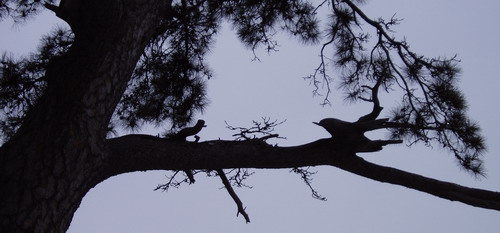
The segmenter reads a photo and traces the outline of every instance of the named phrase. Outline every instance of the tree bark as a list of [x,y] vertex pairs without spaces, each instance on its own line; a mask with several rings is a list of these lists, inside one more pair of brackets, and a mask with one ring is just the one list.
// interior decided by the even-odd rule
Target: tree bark
[[240,168],[288,168],[325,165],[332,166],[375,180],[403,186],[453,201],[457,201],[473,206],[490,209],[500,210],[500,192],[490,191],[465,187],[453,183],[441,181],[396,169],[378,165],[368,162],[338,145],[331,139],[323,139],[304,145],[289,147],[271,146],[259,140],[253,140],[240,142],[230,141],[209,141],[200,143],[178,142],[146,135],[130,135],[108,140],[109,147],[114,158],[103,166],[103,174],[107,177],[127,172],[151,170],[217,169]]
[[44,94],[34,108],[29,111],[22,126],[14,136],[0,148],[0,181],[2,185],[0,192],[0,228],[2,232],[65,232],[84,195],[101,180],[100,168],[109,153],[105,141],[107,125],[116,105],[123,93],[133,70],[148,41],[159,23],[167,1],[158,0],[96,1],[69,0],[65,2],[78,3],[76,8],[72,9],[70,25],[75,33],[75,41],[67,54],[52,61],[46,72],[47,88]]

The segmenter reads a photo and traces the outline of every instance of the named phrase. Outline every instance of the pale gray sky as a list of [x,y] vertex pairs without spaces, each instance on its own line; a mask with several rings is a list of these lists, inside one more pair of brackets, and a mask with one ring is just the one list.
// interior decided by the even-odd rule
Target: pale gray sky
[[[236,189],[253,222],[247,225],[241,216],[236,218],[236,207],[218,178],[198,177],[196,184],[171,190],[167,193],[151,190],[164,181],[165,171],[146,172],[121,175],[103,182],[89,192],[76,213],[69,230],[73,233],[96,232],[150,232],[203,233],[236,232],[296,233],[303,232],[366,232],[370,233],[395,232],[403,233],[432,232],[492,232],[500,230],[500,212],[477,208],[439,198],[410,189],[374,181],[330,167],[317,167],[313,185],[329,201],[323,202],[311,198],[310,192],[297,175],[284,170],[258,170],[247,182],[254,189]],[[392,0],[368,1],[362,8],[372,18],[396,16],[405,20],[395,29],[399,38],[406,37],[413,50],[427,56],[448,56],[459,55],[463,71],[460,86],[468,99],[470,117],[480,123],[489,148],[485,156],[488,179],[477,180],[459,169],[451,155],[442,150],[415,146],[411,148],[402,145],[388,146],[381,152],[361,155],[367,160],[434,178],[454,182],[462,185],[500,191],[500,124],[498,120],[499,110],[496,103],[500,100],[498,69],[500,62],[497,57],[500,53],[498,15],[500,3],[494,0],[470,1]],[[269,56],[263,50],[259,53],[261,62],[251,62],[253,55],[236,40],[233,32],[226,28],[219,36],[209,60],[216,77],[208,82],[211,103],[200,117],[206,120],[208,126],[201,133],[202,140],[229,139],[231,132],[225,129],[224,120],[234,125],[248,125],[251,121],[264,116],[287,121],[275,130],[288,140],[276,141],[281,145],[298,145],[329,136],[324,130],[310,123],[328,117],[335,117],[347,120],[354,120],[371,109],[369,105],[351,105],[343,103],[337,94],[331,107],[320,107],[321,98],[312,98],[312,88],[301,78],[311,73],[318,63],[319,47],[305,46],[286,35],[282,37],[280,51]],[[17,55],[25,54],[35,48],[40,34],[48,30],[56,22],[62,23],[50,15],[44,15],[25,25],[13,29],[8,21],[0,22],[0,50],[12,51]],[[386,95],[383,105],[388,109],[399,100]],[[383,137],[382,132],[375,137]]]

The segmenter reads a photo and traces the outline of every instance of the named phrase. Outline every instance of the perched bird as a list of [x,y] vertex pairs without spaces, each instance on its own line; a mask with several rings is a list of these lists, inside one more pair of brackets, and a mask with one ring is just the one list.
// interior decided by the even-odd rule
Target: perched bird
[[356,127],[355,123],[345,121],[334,118],[325,118],[318,123],[313,121],[313,123],[322,127],[331,134],[332,138],[339,141],[358,144],[370,141],[365,135],[364,137],[364,131],[362,127]]
[[205,128],[205,121],[200,119],[197,122],[194,127],[187,127],[180,130],[180,131],[173,135],[169,137],[169,139],[179,141],[186,141],[186,139],[188,136],[192,136],[196,134],[201,131],[204,126]]
[[[169,137],[170,140],[181,141],[186,141],[187,136],[192,136],[196,134],[201,131],[204,126],[205,128],[205,121],[200,119],[201,120],[198,120],[195,126],[191,127],[187,127],[180,130],[180,131],[173,135]],[[185,173],[189,180],[190,184],[191,184],[195,183],[194,175],[192,171],[190,170],[184,170]],[[198,142],[199,137],[196,139]]]
[[386,118],[374,120],[351,122],[344,121],[333,118],[326,118],[318,122],[313,122],[313,123],[322,127],[330,133],[336,144],[353,151],[354,152],[372,152],[382,150],[382,146],[389,144],[403,143],[401,140],[377,140],[373,141],[367,138],[364,134],[365,132],[386,127],[383,125],[389,120]]

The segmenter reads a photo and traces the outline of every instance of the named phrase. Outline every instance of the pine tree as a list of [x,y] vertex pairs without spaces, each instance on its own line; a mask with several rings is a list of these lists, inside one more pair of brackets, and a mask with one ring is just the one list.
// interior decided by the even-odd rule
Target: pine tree
[[[1,113],[0,126],[2,137],[0,179],[3,185],[0,194],[0,228],[8,232],[65,232],[84,195],[94,186],[112,176],[133,171],[158,169],[180,171],[202,171],[220,176],[237,204],[239,212],[249,221],[248,216],[230,185],[238,185],[249,174],[246,168],[292,168],[310,186],[310,173],[302,166],[331,165],[372,179],[401,185],[448,199],[479,207],[500,210],[500,195],[495,192],[469,188],[420,176],[392,168],[379,166],[363,160],[355,153],[379,151],[383,146],[405,140],[410,144],[419,143],[439,145],[449,150],[465,170],[479,176],[484,174],[481,157],[485,147],[478,125],[466,116],[467,105],[464,96],[457,87],[458,58],[428,58],[412,51],[406,41],[395,39],[391,34],[391,27],[399,23],[397,18],[372,20],[359,8],[361,1],[337,0],[315,3],[297,0],[285,1],[229,1],[195,0],[166,1],[154,0],[102,1],[62,0],[59,4],[55,1],[0,1],[0,18],[10,17],[22,22],[43,9],[49,9],[69,24],[70,28],[58,28],[42,39],[38,52],[28,57],[18,59],[5,55],[1,57],[0,96]],[[250,128],[235,127],[239,141],[225,141],[190,142],[172,139],[206,106],[208,98],[205,83],[213,76],[205,58],[223,21],[229,21],[242,42],[250,49],[276,50],[277,42],[273,36],[283,30],[304,43],[322,43],[321,62],[315,72],[309,78],[319,91],[320,83],[326,83],[325,105],[327,104],[332,80],[328,62],[332,60],[335,69],[341,70],[340,86],[348,101],[373,103],[373,110],[352,123],[328,118],[318,123],[331,133],[332,137],[296,147],[283,148],[266,144],[267,139],[279,136],[271,132],[276,123],[266,119]],[[107,134],[114,128],[139,128],[146,124],[170,124],[174,132],[168,138],[134,134],[108,139]],[[378,97],[380,91],[401,91],[401,105],[393,107],[390,119],[378,119],[383,108]],[[388,128],[393,136],[390,140],[371,140],[364,136],[365,131]],[[325,36],[321,32],[317,12],[320,7],[331,11]],[[235,168],[240,172],[228,179],[222,169]],[[334,55],[326,55],[324,48],[334,48]],[[178,183],[168,183],[163,189]],[[311,188],[317,198],[322,198]]]

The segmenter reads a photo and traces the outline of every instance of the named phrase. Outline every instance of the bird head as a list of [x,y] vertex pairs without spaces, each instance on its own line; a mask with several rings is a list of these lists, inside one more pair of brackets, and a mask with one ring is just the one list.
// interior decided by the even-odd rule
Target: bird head
[[333,136],[333,127],[331,126],[335,123],[331,120],[335,120],[331,118],[325,118],[318,122],[312,122],[315,124],[322,127],[326,130]]
[[313,123],[322,127],[328,130],[329,129],[335,128],[338,123],[343,121],[334,118],[325,118],[318,122],[313,122]]
[[333,137],[335,131],[337,135],[341,135],[344,134],[346,130],[351,129],[347,127],[347,126],[351,124],[351,123],[334,118],[325,118],[318,122],[313,122],[313,123],[322,127],[329,132],[332,136]]

